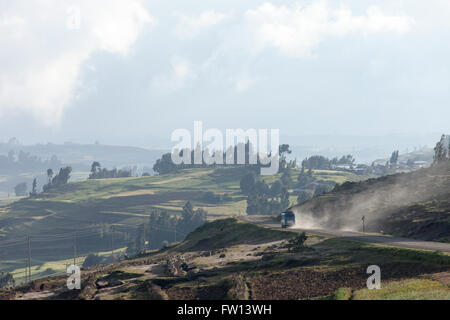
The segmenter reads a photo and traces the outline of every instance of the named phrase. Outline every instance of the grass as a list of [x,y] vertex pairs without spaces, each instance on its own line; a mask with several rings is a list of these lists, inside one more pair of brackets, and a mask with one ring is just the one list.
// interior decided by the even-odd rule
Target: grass
[[[50,261],[34,261],[34,263],[31,267],[32,278],[33,280],[38,279],[49,276],[54,276],[64,274],[66,274],[67,266],[73,264],[73,258],[69,259],[66,259]],[[26,271],[24,267],[21,267],[8,271],[13,275],[17,285],[25,281],[25,273]],[[87,255],[78,256],[76,260],[76,264],[80,266],[83,264],[85,259]],[[111,251],[106,251],[102,252],[98,252],[97,255],[104,257],[111,255]],[[115,254],[122,252],[125,252],[126,248],[121,248],[114,250]],[[22,264],[26,263],[25,260]]]
[[339,288],[336,292],[332,298],[332,300],[350,300],[352,297],[352,292],[351,288]]
[[[0,248],[5,241],[22,240],[29,234],[34,235],[70,234],[90,228],[102,228],[109,225],[133,225],[137,226],[146,221],[152,210],[166,210],[172,214],[180,214],[182,206],[190,199],[195,208],[203,208],[208,212],[210,220],[242,215],[246,213],[246,199],[240,192],[239,182],[242,175],[242,168],[220,168],[215,171],[208,169],[188,169],[176,174],[158,176],[76,181],[67,185],[59,190],[32,198],[15,198],[5,199],[0,202]],[[72,253],[71,243],[56,242],[47,242],[40,247],[32,250],[32,259],[42,264],[70,260]],[[11,271],[20,274],[27,255],[26,249],[14,250],[10,248],[8,252],[0,250],[0,270]],[[317,178],[330,179],[348,179],[352,180],[357,178],[348,173],[317,171],[313,173]],[[215,204],[205,202],[202,197],[205,192],[229,195],[229,201]],[[106,250],[107,241],[103,240],[102,248],[96,240],[89,246],[85,246],[80,249],[80,255]],[[268,184],[279,179],[281,175],[262,177]],[[300,170],[293,170],[292,176],[295,183]],[[49,264],[47,268],[58,271],[62,269]],[[291,196],[290,200],[294,203],[297,197]],[[131,237],[135,230],[131,230]]]
[[218,220],[204,225],[188,235],[184,242],[174,248],[178,251],[201,250],[210,250],[242,244],[255,244],[292,238],[296,234],[292,232],[281,231],[269,229],[264,227],[244,222],[234,218],[230,218],[226,219]]
[[[449,255],[426,251],[387,247],[339,238],[317,237],[311,234],[303,251],[289,252],[283,247],[269,251],[264,247],[273,241],[286,240],[298,234],[288,230],[275,230],[256,225],[234,218],[227,218],[207,223],[190,234],[181,243],[174,243],[164,250],[152,252],[142,257],[112,265],[101,275],[95,275],[100,279],[114,279],[130,280],[122,287],[109,293],[106,299],[129,299],[148,298],[148,289],[150,284],[159,285],[165,298],[177,294],[190,299],[237,299],[259,298],[262,291],[272,292],[278,298],[292,297],[297,292],[303,292],[303,298],[325,300],[396,299],[449,299],[449,287],[431,279],[427,275],[450,266]],[[144,264],[163,263],[170,257],[182,255],[188,260],[199,251],[216,251],[206,265],[199,260],[192,261],[197,269],[208,267],[197,275],[182,277],[171,277],[167,275],[159,275],[155,278],[148,279],[146,274],[129,267]],[[368,276],[365,271],[368,264],[379,264],[382,271],[381,290],[362,289]],[[64,260],[53,263],[44,263],[32,271],[43,278],[48,270],[55,271],[58,266],[64,266],[72,260]],[[233,260],[234,250],[240,252],[244,248],[243,254],[254,253],[256,249],[263,253],[261,260]],[[225,251],[228,262],[216,258]],[[257,286],[265,282],[265,287]],[[314,291],[317,296],[308,294]],[[217,250],[225,247],[227,251]],[[423,269],[424,264],[431,267]]]
[[445,285],[437,281],[428,279],[408,279],[408,280],[388,282],[389,283],[382,283],[381,289],[375,289],[371,290],[367,289],[358,290],[353,293],[353,299],[356,300],[450,300],[450,289],[448,285]]
[[450,266],[450,254],[441,252],[393,247],[377,244],[367,243],[351,240],[339,238],[331,238],[323,241],[318,245],[333,249],[334,253],[328,262],[329,264],[334,265],[356,263],[362,264],[367,263],[373,264],[382,263],[387,261],[400,263],[401,262],[409,263],[410,262],[436,266]]

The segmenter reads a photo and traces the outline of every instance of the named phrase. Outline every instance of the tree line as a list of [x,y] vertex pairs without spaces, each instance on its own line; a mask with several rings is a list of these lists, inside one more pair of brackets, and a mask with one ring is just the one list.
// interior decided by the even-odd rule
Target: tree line
[[[171,153],[167,153],[157,160],[153,167],[153,170],[160,175],[165,174],[176,173],[183,169],[196,168],[204,168],[217,167],[219,164],[207,164],[203,159],[201,164],[183,163],[178,165],[173,163]],[[267,165],[261,164],[251,143],[249,141],[244,144],[241,143],[234,147],[234,163],[226,166],[237,166],[239,167],[244,166],[258,169]],[[227,155],[227,151],[216,151],[212,152],[207,149],[205,150],[183,150],[179,152],[179,156],[183,157],[184,152],[191,152],[191,159],[194,159],[194,154],[197,153],[202,155],[202,159],[215,157],[216,153],[221,153],[220,157],[223,159],[223,163],[226,163]],[[287,165],[285,156],[284,159],[282,154],[291,153],[287,144],[279,145],[280,166]],[[238,164],[238,150],[244,150],[244,164]],[[256,164],[250,164],[250,158],[258,159]],[[230,148],[228,152],[233,151]]]
[[335,157],[331,159],[319,155],[315,155],[308,158],[305,158],[302,162],[302,167],[308,169],[323,170],[327,170],[331,169],[335,166],[340,165],[347,165],[351,167],[355,165],[355,158],[351,155],[346,155],[339,158]]
[[[71,166],[60,168],[59,174],[54,175],[53,169],[47,169],[47,183],[43,187],[43,193],[50,191],[52,189],[56,189],[62,186],[68,184],[72,170]],[[26,182],[20,183],[16,185],[14,189],[16,196],[24,196],[28,195],[30,196],[34,196],[38,194],[37,185],[37,180],[38,179],[34,178],[32,184],[32,189],[28,194],[28,186]]]
[[289,145],[285,144],[280,146],[279,150],[280,160],[279,172],[281,173],[281,177],[269,185],[263,180],[258,179],[257,177],[255,168],[248,168],[248,172],[244,175],[240,181],[240,186],[241,192],[247,196],[247,214],[272,214],[279,213],[286,209],[291,205],[289,200],[290,194],[288,190],[292,187],[293,183],[291,176],[291,169],[296,167],[295,160],[287,162],[286,155],[291,153]]
[[181,215],[173,214],[163,210],[161,211],[155,210],[150,213],[148,222],[141,225],[135,238],[131,240],[127,247],[126,251],[128,256],[134,256],[142,252],[146,249],[157,249],[166,246],[170,243],[183,240],[187,234],[204,224],[207,220],[207,212],[201,208],[195,210],[190,201],[189,201],[183,206]]
[[105,169],[107,168],[102,168],[100,163],[96,161],[91,165],[91,172],[88,179],[99,179],[120,178],[124,178],[131,177],[132,175],[132,171],[127,169],[119,169],[119,170],[115,168],[111,170]]
[[38,157],[25,152],[21,151],[17,153],[13,150],[10,150],[7,156],[0,155],[0,174],[11,174],[16,172],[20,173],[25,172],[33,172],[40,171],[44,170],[49,167],[58,167],[63,166],[61,162],[56,156],[52,156],[49,160],[43,160]]

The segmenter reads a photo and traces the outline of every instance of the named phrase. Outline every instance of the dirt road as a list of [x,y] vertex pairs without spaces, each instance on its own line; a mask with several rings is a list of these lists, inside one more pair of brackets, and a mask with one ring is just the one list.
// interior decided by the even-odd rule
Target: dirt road
[[[307,233],[326,236],[346,238],[366,242],[384,244],[390,246],[406,248],[447,252],[450,253],[450,244],[444,243],[426,241],[404,238],[398,238],[387,236],[349,231],[336,230],[314,229],[288,228],[289,231],[307,232]],[[275,229],[282,229],[279,223],[274,222],[272,217],[262,216],[246,216],[241,218],[248,222],[263,225]]]

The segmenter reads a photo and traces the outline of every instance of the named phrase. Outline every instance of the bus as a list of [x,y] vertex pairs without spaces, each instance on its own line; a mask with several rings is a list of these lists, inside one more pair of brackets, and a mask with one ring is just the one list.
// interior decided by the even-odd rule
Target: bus
[[281,214],[281,227],[283,228],[287,228],[295,225],[295,214],[293,211],[289,210],[285,211]]

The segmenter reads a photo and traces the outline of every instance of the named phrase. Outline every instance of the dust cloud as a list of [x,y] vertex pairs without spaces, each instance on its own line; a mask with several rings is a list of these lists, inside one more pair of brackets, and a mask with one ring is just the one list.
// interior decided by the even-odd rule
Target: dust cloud
[[448,191],[448,185],[443,186],[438,184],[442,171],[435,169],[424,169],[413,173],[406,173],[374,179],[358,183],[351,183],[338,186],[331,192],[315,198],[300,205],[294,206],[292,209],[296,215],[296,228],[313,229],[327,229],[353,231],[362,231],[362,217],[365,217],[366,232],[380,232],[382,227],[390,219],[394,219],[393,214],[400,212],[405,206],[409,206],[438,197]]

